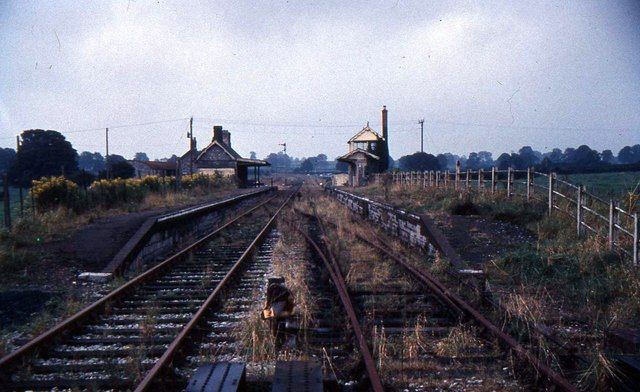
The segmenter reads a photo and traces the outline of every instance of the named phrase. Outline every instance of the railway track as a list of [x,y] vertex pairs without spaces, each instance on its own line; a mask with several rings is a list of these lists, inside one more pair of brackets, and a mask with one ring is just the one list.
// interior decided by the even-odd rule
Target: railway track
[[[308,241],[326,260],[327,267],[333,271],[335,285],[348,292],[348,298],[344,303],[346,312],[356,312],[358,326],[354,330],[357,340],[367,340],[360,347],[371,388],[375,390],[430,390],[442,388],[457,390],[519,390],[542,386],[533,378],[522,383],[513,376],[507,353],[514,353],[517,361],[532,367],[558,389],[568,391],[577,391],[572,385],[528,352],[513,339],[505,334],[466,302],[449,290],[432,276],[412,265],[397,254],[381,239],[356,235],[357,239],[384,257],[389,273],[385,282],[350,279],[349,285],[344,284],[342,269],[352,273],[351,265],[340,265],[332,253],[332,247],[322,243],[333,236],[323,231],[323,225],[316,215],[297,212],[307,220],[306,228],[298,228]],[[494,344],[491,339],[497,339],[501,345]],[[381,383],[376,387],[376,377]],[[366,358],[373,358],[375,365]],[[463,342],[465,347],[457,348]]]
[[[277,195],[244,212],[218,229],[125,284],[0,360],[0,384],[6,390],[50,390],[54,388],[120,389],[147,389],[156,383],[176,353],[190,340],[196,326],[204,319],[215,324],[215,320],[209,317],[212,306],[218,303],[221,294],[234,280],[238,272],[242,271],[242,277],[238,282],[235,308],[240,311],[244,308],[243,295],[262,284],[266,266],[260,254],[268,251],[271,228],[278,213],[296,191]],[[267,248],[259,250],[257,258],[250,257],[265,238]]]

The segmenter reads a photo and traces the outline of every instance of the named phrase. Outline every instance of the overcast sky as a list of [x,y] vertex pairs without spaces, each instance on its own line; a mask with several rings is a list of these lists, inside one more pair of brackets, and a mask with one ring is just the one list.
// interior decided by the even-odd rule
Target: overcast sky
[[425,119],[425,151],[435,153],[447,151],[462,154],[485,149],[497,153],[529,145],[540,150],[586,144],[599,150],[609,148],[616,152],[624,145],[640,143],[640,6],[634,1],[477,2],[389,1],[250,2],[128,1],[0,1],[0,6],[0,145],[15,147],[15,137],[21,130],[36,128],[53,129],[64,133],[78,151],[104,151],[104,127],[111,127],[110,152],[130,157],[137,151],[146,151],[152,159],[186,151],[188,118],[194,115],[194,131],[200,148],[210,141],[212,125],[219,124],[232,131],[232,146],[244,156],[255,150],[260,158],[281,148],[278,144],[286,141],[290,155],[301,157],[325,153],[331,158],[346,152],[346,140],[369,121],[374,129],[380,130],[380,108],[386,104],[389,110],[391,155],[396,158],[420,149],[420,117]]

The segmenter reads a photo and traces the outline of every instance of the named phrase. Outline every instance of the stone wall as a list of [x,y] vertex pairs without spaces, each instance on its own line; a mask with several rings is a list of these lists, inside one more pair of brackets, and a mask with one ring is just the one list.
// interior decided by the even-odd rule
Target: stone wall
[[352,211],[362,216],[363,218],[373,222],[390,234],[397,237],[404,242],[414,246],[422,248],[429,252],[434,250],[428,239],[425,228],[422,223],[421,219],[417,215],[359,196],[334,188],[325,188],[326,193],[334,197]]

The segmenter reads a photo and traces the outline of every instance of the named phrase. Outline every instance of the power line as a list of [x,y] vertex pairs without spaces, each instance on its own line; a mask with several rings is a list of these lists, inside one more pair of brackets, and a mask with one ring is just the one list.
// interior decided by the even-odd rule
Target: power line
[[[521,126],[498,124],[466,122],[461,122],[438,120],[432,120],[429,124],[438,125],[451,125],[463,127],[482,128],[508,129],[519,130],[533,130],[563,132],[614,132],[621,133],[638,132],[638,130],[629,128],[585,128],[565,127]],[[328,124],[309,123],[305,124],[301,123],[282,123],[254,122],[238,121],[230,119],[216,119],[205,117],[195,117],[194,120],[213,122],[224,122],[230,124],[242,126],[263,127],[300,128],[310,128],[330,130],[336,128],[353,128],[353,131],[323,133],[326,135],[344,135],[351,134],[364,125],[362,123]],[[189,120],[188,117],[180,118],[109,126],[110,130],[169,123]],[[103,131],[106,127],[80,129],[60,132],[63,134],[71,134],[88,132]],[[391,122],[390,125],[397,126],[407,126],[413,124],[409,122]],[[458,131],[454,130],[448,130],[448,132],[478,132],[483,130],[477,129],[467,129]],[[261,130],[253,128],[251,132],[254,133],[273,132],[273,130]],[[413,132],[413,129],[405,130],[394,130],[393,133],[406,133]],[[13,139],[14,136],[0,138],[2,140]],[[279,133],[287,133],[280,130]]]

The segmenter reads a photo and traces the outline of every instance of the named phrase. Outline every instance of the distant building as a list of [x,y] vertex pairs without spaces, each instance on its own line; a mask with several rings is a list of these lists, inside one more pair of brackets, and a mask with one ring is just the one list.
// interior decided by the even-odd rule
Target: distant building
[[352,137],[348,142],[349,152],[338,159],[338,161],[349,163],[348,180],[349,186],[359,186],[366,185],[366,178],[371,174],[387,171],[389,159],[388,146],[388,136],[387,113],[386,106],[383,106],[382,113],[382,135],[379,134],[370,127],[368,121],[366,126]]
[[129,163],[134,167],[135,171],[135,177],[139,178],[152,175],[157,176],[175,176],[177,172],[177,166],[175,162],[152,161],[148,161],[130,160]]
[[[239,186],[244,187],[259,183],[260,171],[260,167],[271,165],[263,160],[242,158],[231,146],[230,133],[228,130],[223,130],[222,126],[213,126],[213,140],[203,149],[198,151],[195,141],[191,147],[179,160],[182,174],[199,173],[210,174],[219,173],[225,176],[235,176]],[[253,177],[250,181],[249,174],[253,171]]]

